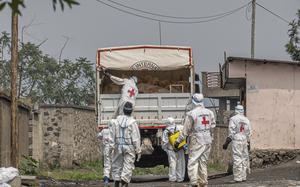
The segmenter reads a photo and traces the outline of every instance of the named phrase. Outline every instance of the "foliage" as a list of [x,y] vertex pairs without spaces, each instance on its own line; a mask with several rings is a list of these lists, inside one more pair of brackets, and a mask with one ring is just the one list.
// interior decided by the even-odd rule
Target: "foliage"
[[293,20],[289,25],[290,25],[290,29],[288,30],[288,34],[290,39],[288,43],[285,45],[286,49],[286,51],[290,54],[291,58],[295,61],[300,61],[300,40],[299,36],[300,20],[300,11],[299,9],[296,15],[297,15],[297,20]]
[[[94,74],[95,72],[93,66],[90,61],[85,58],[81,57],[74,60],[65,59],[60,62],[54,58],[44,54],[39,48],[39,46],[29,42],[27,43],[20,43],[18,70],[19,71],[18,78],[18,97],[21,98],[30,99],[34,102],[50,104],[64,104],[87,105],[94,102],[94,89],[95,81]],[[9,48],[10,38],[7,33],[3,32],[0,38],[0,51],[1,49],[0,70],[1,75],[0,86],[3,90],[10,90],[10,63]]]
[[[10,1],[0,0],[0,11],[4,9],[7,5],[8,6],[15,12],[20,15],[21,15],[20,7],[25,8],[25,3],[24,5],[25,0],[12,0]],[[69,6],[69,8],[72,8],[72,6],[77,5],[79,5],[80,4],[76,1],[78,0],[52,0],[53,8],[55,10],[58,3],[59,3],[62,10],[64,10],[64,8],[65,4]]]
[[[103,170],[103,165],[101,161],[96,161],[94,162],[87,162],[82,164],[78,167],[71,169],[62,169],[58,168],[50,170],[45,170],[47,169],[42,170],[39,172],[39,176],[49,177],[54,179],[57,180],[97,180],[101,179]],[[142,168],[136,167],[133,172],[134,177],[135,176],[140,175],[168,175],[168,172],[169,168],[161,165],[151,168]],[[222,172],[226,172],[226,168],[222,166],[219,164],[209,164],[208,167],[208,172],[211,173],[216,174]]]
[[48,177],[52,178],[56,180],[99,180],[102,178],[103,166],[102,162],[100,161],[96,161],[94,162],[87,162],[82,164],[78,167],[71,169],[62,169],[58,168],[50,170],[41,170],[39,174],[41,176]]
[[38,161],[29,156],[24,156],[23,154],[20,164],[20,173],[23,175],[36,175],[38,173],[38,169],[39,165]]
[[7,32],[3,32],[1,33],[0,42],[0,52],[1,56],[0,61],[0,73],[1,77],[0,82],[0,88],[4,89],[5,88],[9,88],[10,86],[10,65],[8,60],[6,60],[6,55],[9,55],[10,51],[10,37],[8,33]]

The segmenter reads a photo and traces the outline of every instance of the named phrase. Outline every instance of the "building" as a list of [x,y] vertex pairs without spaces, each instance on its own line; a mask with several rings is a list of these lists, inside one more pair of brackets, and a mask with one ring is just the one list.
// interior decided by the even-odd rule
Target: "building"
[[259,59],[255,59],[236,57],[228,57],[222,67],[222,89],[240,89],[240,101],[245,107],[247,117],[250,119],[253,131],[251,142],[251,149],[254,150],[283,150],[291,150],[300,149],[300,62],[299,62]]

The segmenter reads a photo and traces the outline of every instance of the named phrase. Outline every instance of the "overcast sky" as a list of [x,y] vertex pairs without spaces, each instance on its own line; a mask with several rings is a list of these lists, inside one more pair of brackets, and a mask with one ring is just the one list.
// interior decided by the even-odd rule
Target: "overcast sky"
[[[159,44],[159,31],[158,22],[144,19],[123,13],[99,3],[95,0],[80,0],[81,5],[70,9],[66,8],[62,13],[59,8],[55,13],[52,8],[52,0],[26,0],[26,9],[23,10],[23,15],[20,19],[20,34],[22,26],[29,24],[32,19],[34,19],[34,25],[25,30],[23,40],[38,43],[47,38],[49,40],[41,46],[43,51],[57,58],[65,40],[62,36],[69,36],[70,40],[63,53],[63,58],[67,58],[86,57],[94,63],[97,48],[120,46],[149,44],[154,45]],[[217,71],[218,67],[218,63],[223,63],[224,59],[224,51],[226,51],[228,56],[237,56],[250,57],[250,42],[251,22],[246,17],[246,8],[245,8],[225,18],[212,22],[196,24],[181,24],[161,23],[162,39],[162,45],[176,45],[191,46],[193,50],[193,56],[194,60],[197,64],[197,71]],[[187,1],[177,0],[115,0],[123,4],[143,10],[166,15],[179,16],[195,17],[212,15],[228,11],[240,7],[248,2],[247,0],[191,0]],[[256,9],[256,40],[255,57],[273,59],[290,60],[289,55],[285,51],[284,45],[288,42],[287,30],[289,29],[288,24],[274,16],[257,6]],[[257,0],[258,3],[273,11],[289,21],[296,18],[295,13],[300,7],[300,0]],[[10,32],[10,12],[7,7],[4,11],[0,12],[0,31],[6,31]],[[251,12],[247,17],[251,17]]]

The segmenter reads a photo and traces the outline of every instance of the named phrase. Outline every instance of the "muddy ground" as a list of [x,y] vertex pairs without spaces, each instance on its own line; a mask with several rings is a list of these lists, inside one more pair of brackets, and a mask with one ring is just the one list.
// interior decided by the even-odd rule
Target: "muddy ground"
[[[257,186],[261,187],[268,186],[274,186],[278,187],[287,186],[296,186],[300,187],[300,155],[297,158],[289,162],[280,165],[262,169],[257,169],[252,171],[252,173],[248,176],[248,180],[245,182],[236,184],[232,184],[233,177],[232,175],[226,176],[222,175],[216,176],[210,176],[209,182],[209,186],[215,187],[220,186],[231,187],[248,187]],[[133,183],[130,184],[131,187],[187,187],[189,183],[172,183],[168,182],[166,176],[143,176],[139,177],[133,177]],[[42,180],[41,182],[41,186],[48,187],[58,187],[67,186],[71,187],[75,186],[88,187],[98,187],[103,186],[102,181],[77,182],[66,181],[64,182],[60,181]],[[111,182],[111,186],[113,186]]]

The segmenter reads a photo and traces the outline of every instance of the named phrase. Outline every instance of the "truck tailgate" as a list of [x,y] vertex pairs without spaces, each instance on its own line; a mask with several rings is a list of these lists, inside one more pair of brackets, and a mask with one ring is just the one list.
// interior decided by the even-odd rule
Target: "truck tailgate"
[[[135,109],[133,115],[138,122],[141,128],[161,128],[165,126],[164,123],[165,119],[169,117],[173,117],[178,124],[183,120],[185,112],[185,107],[187,103],[191,93],[152,93],[150,94],[139,94],[136,99],[136,104]],[[115,112],[120,98],[120,94],[100,94],[100,106],[99,117],[101,125],[106,125],[109,120],[113,118]]]

